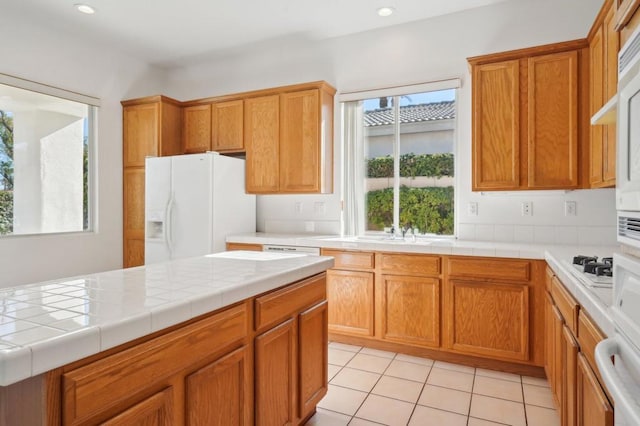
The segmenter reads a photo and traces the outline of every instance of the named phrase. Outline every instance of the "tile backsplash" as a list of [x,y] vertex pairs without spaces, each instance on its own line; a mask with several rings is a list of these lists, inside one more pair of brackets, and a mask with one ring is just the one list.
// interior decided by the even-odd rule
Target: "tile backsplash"
[[458,239],[464,240],[526,243],[580,245],[616,245],[616,226],[564,226],[530,225],[488,224],[481,224],[459,223],[458,228]]

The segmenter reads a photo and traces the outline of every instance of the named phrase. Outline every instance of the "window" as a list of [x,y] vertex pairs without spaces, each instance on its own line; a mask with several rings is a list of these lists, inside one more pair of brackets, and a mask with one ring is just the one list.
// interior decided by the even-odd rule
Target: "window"
[[91,156],[96,108],[95,99],[7,76],[0,75],[0,236],[85,231],[91,229]]
[[[385,93],[379,96],[344,103],[345,157],[345,179],[353,179],[356,183],[352,191],[345,187],[345,205],[346,211],[345,230],[347,234],[359,234],[387,231],[393,226],[397,232],[411,228],[417,234],[454,235],[454,162],[456,119],[456,91],[455,87],[447,89],[397,93],[389,96]],[[349,203],[349,194],[353,195],[353,200]]]

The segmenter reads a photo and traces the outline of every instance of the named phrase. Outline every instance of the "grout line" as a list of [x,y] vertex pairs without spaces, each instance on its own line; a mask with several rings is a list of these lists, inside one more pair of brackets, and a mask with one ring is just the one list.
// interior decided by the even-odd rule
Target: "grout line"
[[522,406],[524,413],[525,425],[528,425],[528,420],[527,416],[526,403],[524,391],[524,383],[521,383],[522,398],[523,402],[523,408]]
[[476,375],[478,374],[474,374],[474,376],[472,384],[471,395],[469,401],[469,407],[467,413],[467,426],[468,426],[473,399],[474,392],[473,391],[475,387]]

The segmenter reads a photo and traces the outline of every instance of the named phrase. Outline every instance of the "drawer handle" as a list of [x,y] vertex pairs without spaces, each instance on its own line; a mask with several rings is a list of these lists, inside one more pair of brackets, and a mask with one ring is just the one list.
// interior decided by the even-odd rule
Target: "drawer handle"
[[596,363],[603,379],[615,402],[615,411],[623,415],[619,417],[626,419],[629,424],[640,425],[640,406],[634,397],[634,393],[625,384],[625,380],[617,372],[612,361],[613,356],[623,357],[626,361],[625,365],[632,365],[632,368],[640,368],[640,361],[637,355],[632,354],[633,349],[629,348],[628,344],[621,339],[609,338],[598,343],[595,350]]

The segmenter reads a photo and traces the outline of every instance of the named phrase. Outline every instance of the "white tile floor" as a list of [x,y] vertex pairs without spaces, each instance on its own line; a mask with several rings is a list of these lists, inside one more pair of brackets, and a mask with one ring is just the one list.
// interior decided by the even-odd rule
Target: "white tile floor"
[[470,426],[509,425],[520,426],[559,426],[560,422],[553,403],[552,395],[546,380],[476,368],[332,342],[329,346],[329,390],[327,395],[318,405],[317,412],[306,425],[335,426],[349,425]]

